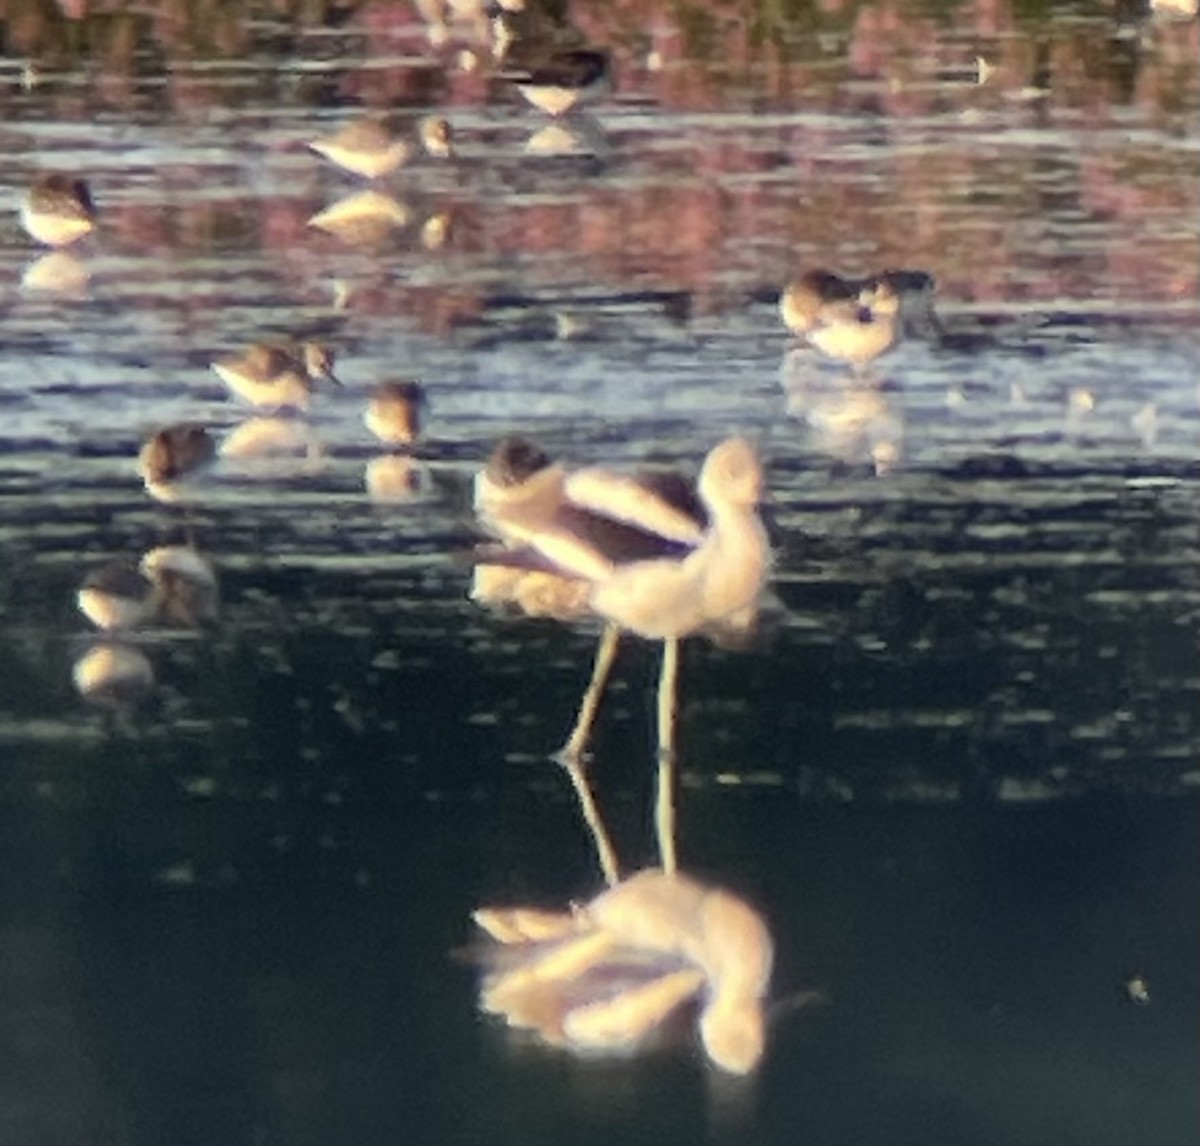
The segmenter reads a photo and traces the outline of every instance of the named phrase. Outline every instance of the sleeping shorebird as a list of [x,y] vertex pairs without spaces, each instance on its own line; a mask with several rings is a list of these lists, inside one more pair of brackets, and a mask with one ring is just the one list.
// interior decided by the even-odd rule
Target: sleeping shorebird
[[240,355],[222,358],[212,362],[212,368],[233,392],[255,406],[277,409],[288,408],[307,410],[316,381],[326,380],[337,386],[342,385],[333,373],[334,353],[326,345],[307,341],[299,346],[268,344],[256,344]]
[[[786,321],[791,313],[794,324],[789,327],[804,336],[808,342],[828,357],[852,365],[857,372],[895,346],[900,337],[900,297],[888,283],[880,282],[862,290],[857,297],[849,299],[828,298],[814,310],[798,305],[795,298],[786,293],[782,305]],[[803,312],[803,321],[795,317]]]
[[59,173],[52,173],[39,177],[23,198],[20,208],[20,219],[23,227],[35,240],[49,246],[60,247],[70,245],[96,228],[96,210],[87,182]]
[[[769,565],[768,543],[757,509],[762,493],[762,469],[753,446],[742,438],[730,438],[710,451],[702,468],[691,513],[665,494],[664,484],[599,469],[567,471],[524,442],[503,442],[476,483],[476,509],[483,525],[501,539],[502,545],[481,550],[476,560],[485,568],[497,566],[540,575],[552,595],[608,622],[575,726],[559,756],[578,792],[583,788],[582,753],[622,630],[665,642],[658,692],[658,787],[655,823],[666,872],[675,871],[673,781],[679,641],[692,634],[745,635],[753,625]],[[490,601],[519,602],[519,583],[502,578]],[[487,600],[477,578],[474,597]]]
[[216,446],[212,437],[204,426],[194,423],[181,423],[159,429],[150,435],[139,450],[138,469],[148,492],[158,500],[171,501],[178,497],[182,485],[208,467],[216,456]]
[[[847,279],[826,270],[810,271],[788,284],[779,298],[780,315],[790,332],[815,344],[823,338],[834,348],[829,355],[859,365],[858,361],[841,353],[849,345],[857,348],[865,363],[890,348],[903,332],[931,332],[939,340],[946,334],[932,304],[937,283],[931,274],[924,271],[897,269],[860,279]],[[821,334],[826,327],[838,333]]]
[[137,628],[149,623],[157,613],[160,597],[155,583],[143,570],[125,562],[115,561],[89,574],[76,595],[77,607],[96,627],[106,632],[112,632]]
[[383,443],[393,446],[410,446],[419,435],[422,410],[426,403],[425,392],[418,382],[405,380],[385,380],[376,386],[363,416],[364,423],[369,431]]
[[348,123],[333,134],[309,141],[308,147],[339,167],[368,179],[375,179],[390,173],[406,161],[412,149],[408,142],[394,136],[384,124],[374,119],[367,118]]

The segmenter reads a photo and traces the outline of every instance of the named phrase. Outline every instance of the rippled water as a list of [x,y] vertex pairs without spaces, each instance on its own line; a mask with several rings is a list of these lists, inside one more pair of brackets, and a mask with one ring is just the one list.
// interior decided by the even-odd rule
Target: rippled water
[[[546,121],[480,68],[461,68],[462,29],[437,53],[410,8],[378,4],[322,28],[246,21],[237,48],[181,52],[167,24],[131,22],[129,66],[112,67],[124,24],[89,17],[91,53],[11,20],[5,31],[2,197],[13,206],[39,169],[79,170],[90,178],[102,225],[67,258],[47,266],[10,214],[0,229],[0,758],[0,1140],[6,1142],[689,1141],[1176,1143],[1196,1138],[1197,763],[1200,746],[1200,355],[1197,23],[1129,23],[1074,9],[1024,18],[983,4],[947,23],[920,7],[714,23],[664,8],[626,35],[618,9],[581,7],[587,34],[617,46],[617,90],[547,156]],[[498,437],[517,430],[575,461],[696,467],[708,447],[734,430],[756,438],[768,465],[775,596],[761,641],[740,654],[697,644],[684,653],[680,816],[682,862],[760,904],[778,941],[777,993],[819,989],[826,1004],[779,1020],[757,1078],[735,1087],[707,1072],[687,1036],[638,1061],[581,1062],[510,1039],[476,1015],[474,974],[447,955],[468,941],[470,908],[495,898],[561,905],[598,881],[562,779],[550,763],[585,682],[594,632],[489,616],[467,600],[471,476]],[[287,456],[225,458],[197,495],[167,506],[146,496],[134,460],[147,432],[181,418],[209,425],[226,447],[251,417],[207,367],[220,352],[285,333],[331,341],[345,390],[320,395],[309,418],[273,427],[299,444]],[[127,645],[154,683],[136,704],[94,707],[76,692],[71,669],[95,644],[73,594],[94,567],[187,539],[214,561],[220,579],[221,619],[201,630],[151,629]],[[809,267],[920,267],[937,275],[945,340],[919,330],[863,378],[849,377],[788,342],[774,307],[779,285]],[[362,105],[447,114],[460,152],[450,162],[419,156],[383,183],[409,221],[357,243],[307,227],[309,217],[360,187],[302,146]],[[596,737],[596,784],[628,864],[652,863],[647,825],[656,649],[629,642]],[[419,376],[431,406],[407,498],[381,502],[366,487],[380,452],[360,420],[370,388],[384,376]],[[1150,1006],[1134,1006],[1122,985],[1137,971],[1150,982]]]

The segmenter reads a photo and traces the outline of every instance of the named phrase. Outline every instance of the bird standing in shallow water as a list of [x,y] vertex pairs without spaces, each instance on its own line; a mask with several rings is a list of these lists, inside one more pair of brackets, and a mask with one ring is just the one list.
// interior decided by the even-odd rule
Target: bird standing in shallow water
[[421,412],[426,400],[424,391],[418,382],[405,380],[387,380],[378,384],[373,393],[363,417],[364,423],[370,432],[385,444],[396,446],[412,445],[420,433]]
[[384,124],[373,118],[350,122],[333,134],[310,141],[308,147],[341,168],[368,179],[376,179],[388,174],[404,163],[411,153],[411,145],[406,141],[395,137]]
[[256,344],[240,355],[226,357],[212,362],[212,368],[233,392],[255,406],[278,409],[287,408],[307,410],[316,381],[326,380],[337,386],[342,385],[333,373],[334,355],[331,349],[321,343],[307,342],[297,347],[286,345]]
[[612,90],[611,60],[608,52],[583,47],[534,52],[522,63],[513,60],[501,74],[513,83],[527,101],[548,115],[555,117],[563,116],[581,104],[594,101]]
[[900,338],[900,296],[885,282],[864,290],[857,301],[835,308],[827,308],[816,323],[807,332],[807,340],[828,357],[848,363],[858,371],[894,347]]
[[52,247],[63,247],[71,244],[94,230],[96,225],[96,209],[86,181],[62,174],[53,173],[39,177],[22,200],[20,214],[22,226],[37,241]]
[[138,460],[139,472],[149,492],[167,501],[178,483],[194,475],[213,461],[216,455],[215,443],[205,427],[195,423],[182,423],[160,429],[151,434],[140,449]]
[[576,724],[560,757],[580,795],[586,787],[580,760],[622,629],[665,642],[658,692],[658,792],[655,820],[665,871],[674,871],[673,775],[675,747],[675,699],[680,639],[695,633],[745,633],[752,627],[769,567],[769,549],[757,508],[762,494],[762,469],[753,446],[742,438],[730,438],[713,449],[704,461],[695,495],[706,521],[680,509],[645,480],[592,468],[569,473],[523,442],[502,443],[476,485],[476,507],[482,523],[499,537],[504,545],[480,551],[478,563],[531,571],[576,586],[575,603],[608,622]]

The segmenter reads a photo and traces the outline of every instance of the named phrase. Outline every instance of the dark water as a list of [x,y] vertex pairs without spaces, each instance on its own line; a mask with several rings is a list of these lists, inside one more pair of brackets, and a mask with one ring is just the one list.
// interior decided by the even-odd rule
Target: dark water
[[[37,169],[84,170],[101,205],[101,230],[77,252],[88,278],[49,291],[27,277],[37,253],[9,216],[0,240],[0,1143],[780,1142],[1177,1145],[1200,1136],[1198,928],[1200,893],[1200,438],[1198,24],[1134,23],[1105,12],[961,8],[952,23],[921,7],[825,11],[764,32],[652,11],[644,44],[606,6],[578,13],[589,36],[617,45],[618,91],[580,132],[584,154],[528,157],[525,142],[546,124],[480,69],[461,71],[462,29],[437,53],[409,6],[375,4],[292,25],[277,18],[201,28],[138,19],[7,23],[3,191],[13,205]],[[767,462],[776,596],[761,641],[743,653],[689,645],[684,656],[679,813],[683,865],[760,905],[777,941],[776,997],[819,990],[822,1003],[779,1014],[758,1074],[735,1084],[707,1068],[689,1031],[635,1060],[582,1061],[514,1039],[477,1015],[475,972],[450,954],[470,941],[469,911],[487,901],[562,903],[591,894],[599,878],[565,785],[545,754],[561,742],[587,674],[595,633],[490,616],[468,601],[469,479],[496,439],[516,428],[577,461],[695,466],[730,431],[753,435]],[[216,353],[281,332],[334,342],[346,388],[315,403],[298,456],[225,460],[198,496],[172,506],[151,501],[134,472],[139,441],[157,424],[195,418],[226,443],[248,416],[206,367]],[[864,381],[791,351],[773,308],[779,283],[804,266],[923,266],[937,275],[947,340],[911,337]],[[92,568],[186,539],[214,560],[220,578],[221,618],[202,629],[154,628],[126,642],[154,682],[134,704],[87,704],[71,670],[96,642],[73,597]],[[357,187],[300,146],[360,105],[447,114],[460,145],[454,162],[419,157],[386,182],[412,221],[366,247],[310,230],[308,216]],[[648,864],[654,647],[628,642],[594,742],[596,786],[627,865]],[[364,488],[377,449],[360,420],[370,386],[392,374],[420,376],[431,399],[415,497],[381,503]],[[998,69],[983,87],[963,79],[979,53]],[[1124,986],[1140,973],[1150,1004],[1135,1005]],[[424,224],[445,215],[442,246]]]

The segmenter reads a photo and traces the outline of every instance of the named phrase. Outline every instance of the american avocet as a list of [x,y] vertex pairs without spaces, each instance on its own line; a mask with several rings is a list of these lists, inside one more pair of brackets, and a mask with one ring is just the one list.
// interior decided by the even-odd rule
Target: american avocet
[[297,346],[278,344],[256,344],[240,355],[222,358],[212,362],[212,368],[234,393],[256,406],[278,409],[286,408],[307,409],[315,383],[322,380],[341,385],[333,373],[334,353],[328,346],[314,342],[307,342]]
[[[664,494],[667,485],[599,469],[566,470],[523,441],[503,442],[476,483],[476,507],[482,523],[505,543],[480,553],[480,564],[515,567],[585,586],[584,592],[562,594],[608,622],[574,728],[559,756],[582,796],[582,755],[622,629],[665,643],[658,693],[658,790],[655,822],[665,870],[675,871],[673,781],[679,640],[693,634],[745,634],[753,624],[769,565],[768,543],[757,509],[762,492],[762,469],[752,444],[732,437],[711,450],[702,467],[693,504],[703,510],[704,521]],[[510,585],[505,601],[517,602],[519,593]]]
[[21,202],[20,215],[22,226],[37,241],[52,247],[67,246],[94,230],[96,225],[96,209],[88,186],[85,181],[60,173],[42,175],[34,183]]

